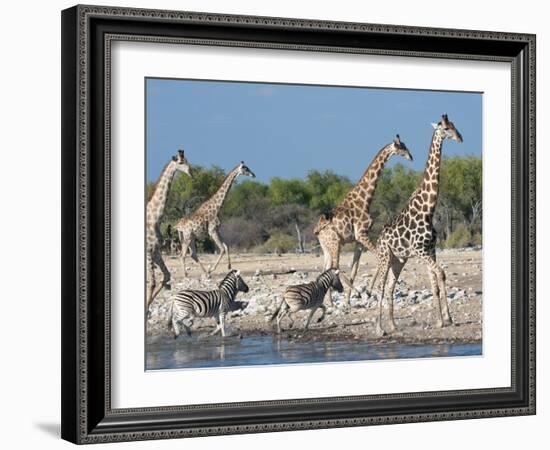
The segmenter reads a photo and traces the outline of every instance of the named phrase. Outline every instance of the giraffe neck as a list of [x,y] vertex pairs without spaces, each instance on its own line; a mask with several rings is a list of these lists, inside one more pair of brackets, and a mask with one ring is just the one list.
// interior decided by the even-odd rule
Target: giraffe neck
[[154,191],[152,196],[148,203],[147,212],[148,220],[153,222],[155,225],[159,223],[163,215],[170,187],[175,174],[177,170],[175,161],[170,161],[163,170],[154,188]]
[[442,148],[444,137],[443,133],[439,130],[435,130],[433,135],[428,158],[422,181],[420,187],[420,194],[426,194],[424,203],[428,204],[428,212],[432,215],[437,203],[439,190],[440,166],[441,160]]
[[384,167],[391,155],[391,144],[382,148],[375,157],[363,175],[350,192],[347,197],[348,198],[358,197],[361,200],[352,203],[353,207],[360,209],[363,211],[368,211],[373,198],[378,181],[382,173]]
[[215,212],[217,215],[222,206],[227,194],[233,183],[239,174],[239,166],[236,166],[227,176],[220,187],[217,191],[211,198],[208,202],[214,205]]

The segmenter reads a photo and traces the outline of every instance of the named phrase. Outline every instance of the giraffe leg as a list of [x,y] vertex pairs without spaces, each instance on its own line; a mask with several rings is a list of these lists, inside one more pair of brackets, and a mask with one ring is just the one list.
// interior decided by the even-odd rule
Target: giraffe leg
[[443,322],[444,326],[452,325],[453,323],[451,316],[449,312],[447,296],[446,283],[446,275],[442,268],[438,276],[438,280],[440,291],[440,298],[442,310]]
[[160,252],[159,250],[156,254],[155,262],[159,267],[161,270],[163,274],[162,286],[170,291],[171,287],[170,283],[171,281],[171,274],[166,265],[164,261]]
[[170,285],[171,275],[164,262],[162,257],[160,253],[160,249],[156,248],[153,252],[151,259],[153,263],[153,275],[154,273],[154,265],[156,264],[161,270],[163,274],[163,279],[161,284],[157,286],[156,283],[156,279],[152,285],[153,287],[151,295],[148,306],[149,307],[152,302],[161,291],[163,288],[170,289]]
[[389,316],[389,327],[392,332],[396,331],[396,327],[394,319],[393,308],[393,298],[395,286],[397,281],[404,266],[406,261],[402,262],[398,259],[394,257],[391,261],[390,269],[388,276],[388,294]]
[[373,277],[371,281],[369,296],[373,294],[376,285],[376,281],[379,275],[380,271],[380,265],[377,265],[377,268]]
[[187,272],[186,264],[185,263],[186,257],[190,244],[190,240],[181,238],[181,261],[183,269],[183,274],[184,278],[187,278],[188,273]]
[[376,327],[376,331],[379,336],[387,335],[382,326],[382,319],[383,303],[385,286],[387,278],[391,263],[391,255],[385,255],[381,260],[379,269],[380,271],[380,278],[378,284],[377,292],[377,296],[379,311]]
[[437,282],[439,287],[441,310],[442,314],[443,326],[453,325],[452,319],[450,315],[448,306],[446,284],[446,274],[439,264],[438,266],[439,269],[436,269]]
[[224,254],[227,252],[228,263],[228,267],[230,270],[231,265],[227,246],[221,239],[218,232],[217,228],[213,228],[209,230],[209,234],[217,246],[220,253],[213,267],[209,270],[209,274],[215,271],[218,265]]
[[[366,249],[378,257],[378,250],[374,244],[367,235],[367,232],[364,230],[359,230],[356,234],[356,240]],[[376,281],[380,271],[380,264],[378,264],[377,269],[373,278],[371,282],[370,291],[366,294],[369,296],[373,294],[376,286]]]
[[[324,271],[334,268],[337,269],[339,266],[340,243],[336,233],[331,232],[329,236],[328,232],[324,232],[318,236],[319,241],[324,254]],[[334,305],[332,297],[332,289],[328,288],[327,294],[332,305]],[[340,277],[345,283],[349,284],[349,280],[340,273]]]
[[452,324],[452,320],[449,313],[448,308],[446,289],[445,282],[446,278],[444,270],[441,267],[436,261],[435,253],[422,256],[422,260],[426,263],[431,274],[430,277],[432,284],[432,288],[434,300],[434,305],[436,309],[436,326],[441,327]]
[[155,265],[153,260],[152,251],[148,249],[147,254],[147,286],[146,307],[146,311],[149,311],[149,307],[154,298],[153,294],[156,289],[156,284]]
[[169,289],[171,288],[170,283],[172,276],[166,265],[162,256],[159,250],[153,253],[153,259],[156,265],[158,266],[162,273],[162,285],[161,283],[162,288]]
[[351,267],[350,280],[350,288],[346,290],[345,301],[348,304],[350,304],[350,299],[353,288],[353,284],[358,271],[359,263],[362,252],[361,244],[356,243],[355,246],[353,258]]
[[428,269],[429,277],[432,290],[433,299],[433,303],[435,307],[436,313],[436,327],[442,327],[443,325],[442,317],[441,313],[440,294],[439,287],[437,279],[437,274],[432,269]]
[[190,255],[194,262],[198,264],[205,275],[208,279],[210,277],[210,273],[204,266],[200,261],[197,254],[196,246],[196,242],[197,241],[193,240],[190,246],[190,250],[191,254]]

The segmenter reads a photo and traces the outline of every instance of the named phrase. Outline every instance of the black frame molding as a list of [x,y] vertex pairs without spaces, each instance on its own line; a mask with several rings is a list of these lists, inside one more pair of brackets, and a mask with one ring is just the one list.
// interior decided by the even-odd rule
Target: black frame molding
[[[264,17],[227,15],[78,5],[62,12],[62,437],[74,443],[89,443],[321,428],[535,414],[535,40],[535,35]],[[129,409],[111,409],[110,393],[110,44],[116,40],[266,48],[327,52],[375,54],[510,62],[512,69],[512,287],[512,385],[508,388],[344,397]]]

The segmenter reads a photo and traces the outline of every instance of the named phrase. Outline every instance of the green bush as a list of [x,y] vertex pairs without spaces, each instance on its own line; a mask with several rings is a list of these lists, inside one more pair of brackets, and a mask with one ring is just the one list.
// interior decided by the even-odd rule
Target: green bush
[[472,245],[482,245],[482,235],[479,231],[472,236]]
[[265,243],[255,248],[257,252],[268,253],[286,253],[292,251],[296,248],[297,243],[296,238],[288,234],[279,232],[274,232]]
[[459,223],[456,227],[454,231],[450,233],[450,234],[444,242],[444,248],[461,248],[469,246],[472,244],[472,237],[470,232],[468,228],[465,224]]

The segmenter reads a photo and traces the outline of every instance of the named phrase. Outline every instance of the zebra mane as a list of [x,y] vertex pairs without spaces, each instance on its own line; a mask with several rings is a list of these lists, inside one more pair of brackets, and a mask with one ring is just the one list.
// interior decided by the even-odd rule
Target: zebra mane
[[323,288],[327,288],[331,285],[334,278],[334,273],[333,269],[329,269],[318,276],[316,280],[317,284],[321,285]]
[[234,298],[237,291],[237,281],[236,270],[231,270],[222,280],[218,285],[218,289],[228,294],[231,299]]

